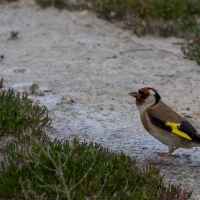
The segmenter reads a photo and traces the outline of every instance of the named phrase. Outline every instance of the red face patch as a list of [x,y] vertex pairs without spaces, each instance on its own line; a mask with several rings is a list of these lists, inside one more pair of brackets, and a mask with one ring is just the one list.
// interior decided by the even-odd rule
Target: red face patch
[[147,99],[144,98],[140,98],[142,99],[136,99],[136,104],[137,106],[142,105],[145,101]]
[[147,88],[142,88],[138,90],[138,92],[141,96],[141,98],[136,99],[136,105],[142,105],[145,101],[148,96],[149,95],[150,95],[149,89]]
[[149,89],[147,88],[142,88],[138,90],[139,94],[141,92],[146,94],[150,94]]

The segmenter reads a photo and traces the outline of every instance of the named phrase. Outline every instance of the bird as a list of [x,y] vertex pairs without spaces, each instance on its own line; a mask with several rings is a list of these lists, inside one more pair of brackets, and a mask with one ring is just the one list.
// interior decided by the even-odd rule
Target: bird
[[158,164],[169,165],[169,163],[164,161],[164,159],[170,156],[175,157],[179,157],[172,154],[176,149],[181,148],[190,148],[200,146],[200,133],[186,120],[182,117],[176,112],[162,101],[161,97],[155,89],[151,87],[145,87],[140,89],[136,92],[129,93],[130,96],[136,98],[135,103],[138,109],[140,114],[140,118],[143,125],[147,132],[149,133],[155,138],[164,144],[168,146],[168,152],[164,153],[158,153],[158,155],[163,156],[158,160],[148,160],[150,164]]

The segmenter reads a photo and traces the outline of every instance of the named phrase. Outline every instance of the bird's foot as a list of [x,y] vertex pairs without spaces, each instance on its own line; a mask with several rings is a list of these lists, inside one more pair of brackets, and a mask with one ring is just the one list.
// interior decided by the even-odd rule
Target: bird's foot
[[168,162],[164,162],[163,159],[159,159],[161,160],[148,160],[149,163],[155,165],[159,164],[168,166],[172,164]]
[[[162,157],[167,155],[169,153],[167,152],[154,152],[156,153],[160,156]],[[180,158],[180,156],[176,154],[171,154],[167,156],[169,156],[175,158]]]

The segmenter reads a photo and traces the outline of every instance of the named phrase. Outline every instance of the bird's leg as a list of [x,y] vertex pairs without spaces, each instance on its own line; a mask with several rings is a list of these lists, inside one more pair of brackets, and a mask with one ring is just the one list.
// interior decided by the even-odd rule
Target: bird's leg
[[163,160],[171,154],[169,151],[166,155],[165,153],[165,157],[164,155],[161,159],[157,160],[149,160],[147,161],[151,164],[156,164],[154,165],[159,164],[165,165],[169,165],[171,164],[167,162],[163,162]]
[[[154,152],[158,154],[156,155],[163,156],[164,156],[169,153],[166,152]],[[180,158],[180,156],[175,154],[171,154],[168,156],[175,158]]]
[[[154,152],[158,154],[156,155],[162,156],[166,156],[164,155],[168,154],[168,152]],[[175,154],[171,154],[167,156],[169,156],[175,158],[180,158],[180,156]],[[173,147],[174,150],[172,152],[178,148],[179,147]]]
[[157,164],[170,165],[170,163],[164,162],[163,161],[164,159],[170,156],[174,156],[170,154],[172,153],[172,152],[178,148],[178,147],[169,146],[168,149],[169,147],[169,152],[167,153],[160,153],[165,155],[160,159],[158,160],[149,160],[149,163],[152,164]]

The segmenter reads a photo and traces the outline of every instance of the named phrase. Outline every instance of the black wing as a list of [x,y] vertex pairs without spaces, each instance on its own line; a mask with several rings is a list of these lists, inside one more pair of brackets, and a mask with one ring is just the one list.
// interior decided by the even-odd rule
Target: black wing
[[191,137],[193,141],[200,142],[200,133],[187,121],[181,121],[181,125],[178,127],[180,131],[181,131],[187,134]]
[[168,121],[163,121],[149,113],[148,114],[149,118],[152,123],[160,128],[175,134],[186,139],[191,140],[195,142],[200,142],[200,134],[189,122],[184,120],[179,123],[172,122]]

